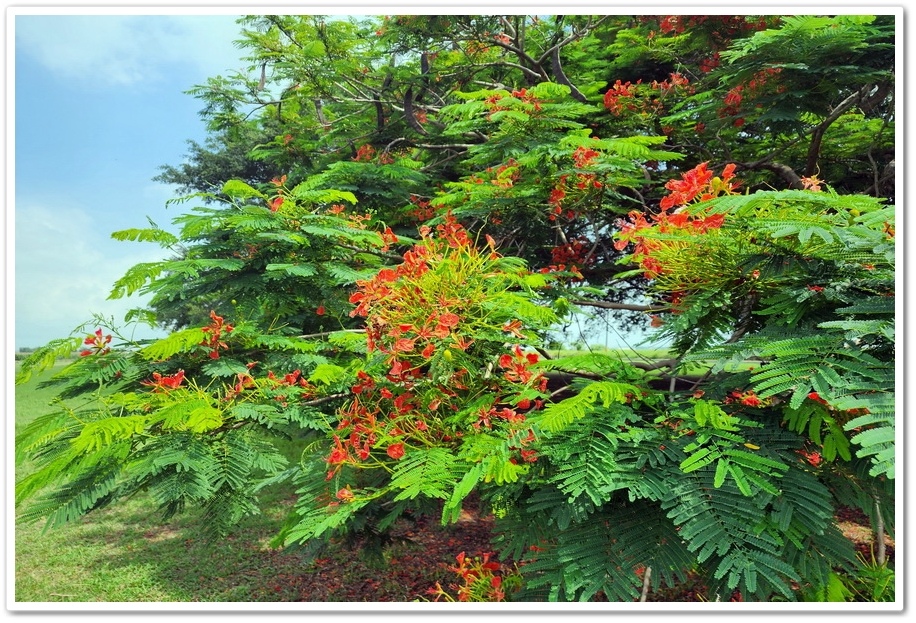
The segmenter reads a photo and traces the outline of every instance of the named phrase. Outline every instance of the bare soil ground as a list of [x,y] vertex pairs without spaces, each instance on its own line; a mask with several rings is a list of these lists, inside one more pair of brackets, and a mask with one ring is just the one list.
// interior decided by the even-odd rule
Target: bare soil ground
[[[388,549],[384,566],[378,566],[358,559],[356,551],[349,557],[338,553],[309,562],[301,574],[289,574],[277,578],[277,591],[285,596],[296,595],[296,601],[340,601],[375,602],[432,600],[429,590],[439,581],[445,589],[456,581],[457,576],[447,568],[455,564],[455,556],[462,551],[470,557],[493,551],[490,541],[493,524],[492,518],[465,512],[459,522],[452,526],[442,526],[433,518],[423,518],[412,524],[399,524],[394,535],[405,540]],[[873,547],[873,533],[864,514],[854,509],[840,509],[836,516],[841,529],[855,544],[857,549],[869,560]],[[650,593],[647,601],[683,602],[708,600],[702,586],[698,582]],[[894,561],[894,541],[886,539],[888,561]],[[740,594],[734,593],[729,600],[741,600]]]

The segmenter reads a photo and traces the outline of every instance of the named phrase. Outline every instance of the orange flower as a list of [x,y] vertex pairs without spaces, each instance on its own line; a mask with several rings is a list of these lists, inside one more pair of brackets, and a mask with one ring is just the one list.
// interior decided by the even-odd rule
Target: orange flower
[[391,444],[387,449],[386,452],[391,459],[397,460],[403,457],[404,453],[404,444],[402,443]]
[[154,392],[165,392],[179,387],[185,378],[184,370],[180,370],[173,375],[164,377],[159,373],[155,371],[152,375],[152,381],[142,381],[141,385],[152,387]]
[[95,354],[102,355],[106,354],[111,350],[108,346],[112,339],[110,334],[104,336],[101,327],[95,331],[95,333],[87,336],[84,340],[84,344],[92,347],[92,350],[84,350],[79,354],[84,357]]

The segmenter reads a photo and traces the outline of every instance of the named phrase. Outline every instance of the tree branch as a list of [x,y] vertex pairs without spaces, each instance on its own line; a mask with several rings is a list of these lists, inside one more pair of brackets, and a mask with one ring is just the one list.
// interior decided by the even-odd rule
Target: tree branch
[[299,340],[300,339],[309,339],[313,338],[326,337],[338,333],[365,333],[365,329],[340,329],[338,330],[321,332],[297,336]]
[[555,77],[558,82],[570,88],[570,95],[575,99],[583,103],[587,103],[587,99],[575,86],[568,78],[565,74],[562,68],[560,56],[560,46],[554,46],[552,54],[552,69]]
[[788,184],[789,188],[800,190],[805,187],[799,175],[792,169],[788,166],[777,162],[767,162],[759,164],[756,168],[770,170],[776,173]]
[[372,250],[359,247],[338,242],[331,242],[336,246],[357,252],[366,253],[387,259],[402,262],[404,261],[404,257],[398,254]]
[[858,103],[862,102],[865,97],[874,87],[871,85],[866,85],[839,103],[824,120],[816,127],[812,133],[812,139],[809,147],[805,170],[805,176],[813,176],[817,171],[817,162],[819,158],[820,150],[823,137],[829,127],[833,123],[843,114]]
[[668,307],[655,305],[642,305],[601,301],[575,300],[571,303],[578,305],[595,307],[605,309],[610,309],[634,311],[659,312],[668,310]]
[[301,406],[316,406],[342,398],[346,397],[350,394],[346,393],[337,393],[301,403],[300,402]]
[[410,127],[420,134],[424,136],[428,134],[417,119],[416,119],[413,106],[413,97],[412,86],[409,86],[404,95],[404,112],[405,120]]

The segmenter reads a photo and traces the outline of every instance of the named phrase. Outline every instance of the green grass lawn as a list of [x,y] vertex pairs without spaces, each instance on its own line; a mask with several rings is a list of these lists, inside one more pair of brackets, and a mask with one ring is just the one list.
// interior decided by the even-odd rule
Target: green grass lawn
[[[43,523],[17,523],[15,527],[15,597],[17,602],[253,601],[295,599],[294,595],[278,594],[275,579],[281,573],[303,573],[302,561],[294,555],[280,555],[267,549],[267,543],[278,531],[292,500],[282,500],[280,492],[267,492],[264,514],[246,519],[231,537],[213,542],[203,540],[193,515],[179,516],[165,524],[158,517],[155,503],[145,495],[90,515],[75,523],[46,531]],[[39,388],[37,384],[54,372],[49,371],[16,388],[16,433],[37,417],[52,410],[53,388]],[[17,468],[17,479],[28,473],[28,464]]]

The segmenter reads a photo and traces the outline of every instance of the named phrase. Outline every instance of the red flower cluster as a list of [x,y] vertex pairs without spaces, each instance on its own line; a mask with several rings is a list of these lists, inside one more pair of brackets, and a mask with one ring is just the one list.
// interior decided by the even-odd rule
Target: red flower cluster
[[661,17],[658,23],[659,31],[665,34],[682,34],[688,30],[692,30],[702,25],[709,27],[712,38],[719,43],[726,42],[738,35],[752,31],[765,29],[768,25],[766,17],[757,17],[740,15],[736,16],[716,15],[689,15],[685,16],[667,15]]
[[409,199],[411,204],[414,206],[408,213],[409,216],[416,221],[423,222],[430,220],[435,216],[436,212],[435,208],[431,206],[429,199],[424,199],[416,195],[412,194]]
[[486,173],[492,175],[491,184],[501,188],[510,188],[520,179],[521,175],[518,163],[515,159],[510,158],[506,163],[498,167],[494,171],[493,167],[487,167]]
[[703,59],[700,63],[699,67],[700,71],[704,73],[708,73],[720,65],[720,54],[717,50],[713,55],[707,58]]
[[739,183],[730,181],[734,176],[735,165],[731,163],[726,165],[720,177],[715,179],[713,172],[708,169],[706,161],[681,175],[681,180],[669,180],[664,187],[672,192],[661,200],[660,205],[661,210],[667,210],[673,207],[683,206],[695,200],[704,201],[723,194],[732,194]]
[[635,244],[632,257],[644,268],[646,279],[653,279],[664,272],[664,267],[656,256],[656,252],[678,242],[664,241],[650,238],[645,235],[649,230],[665,233],[681,230],[691,234],[702,234],[721,227],[724,222],[725,214],[695,215],[668,209],[677,206],[683,206],[691,202],[708,200],[722,194],[732,194],[739,183],[732,181],[735,165],[726,165],[721,177],[714,177],[706,163],[702,163],[693,169],[683,174],[680,180],[670,180],[665,187],[672,193],[662,199],[660,205],[662,211],[648,220],[642,212],[634,211],[628,215],[629,220],[619,222],[620,232],[614,246],[618,250],[623,250],[631,243]]
[[[737,85],[730,89],[723,100],[724,106],[718,110],[718,118],[735,117],[740,113],[742,104],[745,98],[753,100],[768,91],[783,92],[786,87],[782,85],[773,86],[773,78],[781,72],[781,68],[765,68],[752,76],[746,83]],[[733,124],[740,127],[744,122],[743,118],[738,117]]]
[[499,357],[498,362],[499,367],[504,370],[503,378],[513,383],[536,386],[542,392],[546,390],[547,378],[539,372],[534,372],[529,368],[540,360],[536,353],[528,352],[523,352],[520,346],[516,345],[511,354],[504,354]]
[[673,71],[667,79],[660,82],[655,80],[640,89],[642,79],[634,83],[617,80],[604,95],[604,105],[614,116],[619,116],[627,112],[636,112],[652,114],[660,114],[666,110],[662,100],[671,92],[682,92],[693,93],[693,87],[689,84],[689,79],[682,74]]
[[[488,299],[483,278],[501,270],[495,241],[487,235],[487,247],[478,248],[451,214],[434,231],[426,226],[419,228],[423,241],[405,253],[401,265],[383,268],[371,279],[360,281],[350,300],[355,306],[350,316],[365,316],[367,348],[387,355],[383,361],[388,370],[373,376],[363,370],[357,373],[350,400],[338,410],[338,424],[327,458],[329,479],[345,464],[367,470],[410,455],[411,449],[433,445],[451,447],[465,436],[487,428],[508,435],[516,447],[520,461],[535,462],[537,454],[516,439],[532,401],[546,390],[546,377],[529,368],[539,359],[535,353],[524,353],[520,347],[498,359],[502,371],[494,371],[497,356],[484,355],[492,364],[467,351],[476,343],[469,331],[490,335],[500,330],[506,333],[496,343],[525,337],[522,321],[510,317],[497,326],[479,306]],[[472,393],[477,398],[483,390],[488,402],[475,404],[474,415],[466,419],[460,411]]]
[[634,84],[629,81],[623,83],[618,79],[611,88],[604,94],[604,105],[614,116],[619,116],[625,112],[636,110],[637,106],[634,99],[636,86],[641,84],[641,79]]
[[753,407],[765,406],[765,401],[758,396],[756,394],[753,390],[748,390],[743,392],[739,390],[734,390],[723,400],[724,404],[732,404],[736,403]]
[[593,163],[596,158],[600,156],[600,152],[586,147],[580,146],[572,153],[572,158],[577,168],[587,168]]
[[84,345],[90,346],[90,349],[85,349],[80,352],[80,356],[84,357],[92,355],[104,355],[111,351],[109,345],[112,339],[111,334],[103,335],[102,329],[98,328],[94,333],[87,336],[84,340]]
[[[462,585],[452,584],[448,587],[456,592],[457,600],[461,602],[499,602],[504,601],[506,597],[503,585],[503,578],[509,571],[500,563],[490,559],[491,553],[485,553],[480,557],[467,557],[465,552],[461,552],[456,558],[458,564],[448,569],[461,577]],[[455,601],[443,588],[438,581],[434,588],[428,589],[428,593],[434,596],[434,601],[444,598]]]
[[551,257],[553,264],[568,266],[572,269],[578,270],[594,263],[595,259],[592,250],[594,245],[588,239],[580,237],[572,240],[565,244],[554,247],[551,251]]
[[[553,222],[564,214],[563,203],[568,195],[567,191],[576,194],[576,191],[587,191],[593,188],[602,188],[604,184],[593,173],[576,173],[574,182],[570,183],[570,176],[565,174],[560,176],[548,197],[547,204],[553,208],[548,217]],[[577,161],[577,166],[584,166],[588,158],[587,164],[591,163],[591,157],[587,152],[583,152],[578,156],[574,151],[573,158],[579,158],[580,165]],[[576,217],[576,213],[568,209],[565,213],[566,218],[571,220]]]
[[364,144],[358,148],[355,155],[352,160],[356,162],[370,162],[375,157],[376,151],[372,145],[368,144]]
[[[540,100],[524,88],[519,90],[513,90],[510,95],[513,98],[520,100],[526,104],[529,113],[542,111],[542,106]],[[484,104],[489,111],[487,118],[489,120],[494,113],[505,110],[509,110],[511,108],[500,103],[506,96],[500,93],[496,93],[484,99]]]
[[795,451],[802,457],[804,461],[815,467],[819,467],[823,460],[822,455],[816,451],[800,450]]
[[209,355],[211,359],[219,359],[219,350],[228,348],[227,344],[221,340],[223,332],[227,333],[231,333],[234,328],[230,323],[224,323],[223,317],[216,315],[215,311],[211,310],[210,314],[211,324],[202,328],[202,331],[209,336],[200,343],[211,349]]
[[184,370],[180,370],[171,376],[164,376],[157,372],[152,373],[152,380],[146,381],[142,381],[141,385],[152,387],[152,391],[156,393],[165,392],[175,389],[181,385],[185,378],[185,374]]
[[808,190],[815,192],[819,192],[823,189],[821,189],[822,180],[818,179],[816,175],[808,177],[801,177],[801,181],[803,185],[803,189]]

